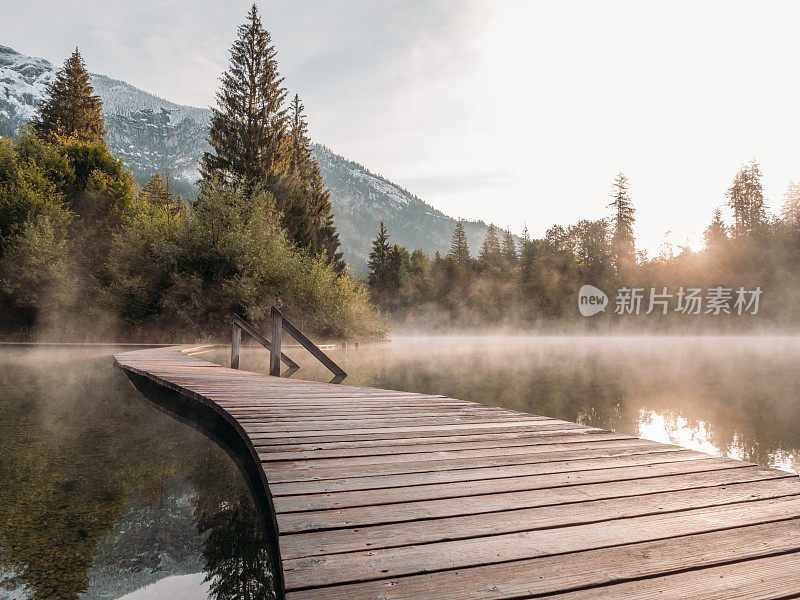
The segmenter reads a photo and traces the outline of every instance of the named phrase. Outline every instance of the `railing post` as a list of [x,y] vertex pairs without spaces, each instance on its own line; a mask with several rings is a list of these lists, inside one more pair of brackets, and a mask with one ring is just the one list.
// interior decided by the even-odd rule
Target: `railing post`
[[283,326],[283,321],[281,313],[273,306],[271,310],[272,328],[272,336],[270,352],[270,375],[276,376],[280,376],[281,342],[281,338]]
[[239,367],[240,346],[241,336],[241,328],[234,322],[233,324],[230,365],[232,369],[238,369]]

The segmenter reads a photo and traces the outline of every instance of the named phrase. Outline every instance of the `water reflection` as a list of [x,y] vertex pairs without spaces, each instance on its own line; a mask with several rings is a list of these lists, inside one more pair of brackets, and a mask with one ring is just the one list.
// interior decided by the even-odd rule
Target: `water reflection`
[[[350,375],[346,383],[445,395],[569,420],[785,469],[797,470],[800,465],[800,339],[789,337],[519,337],[397,337],[389,344],[330,350],[332,356]],[[302,366],[296,377],[326,380],[327,372],[298,349],[288,347],[283,350]],[[266,352],[253,349],[242,353],[242,368],[266,371]],[[224,364],[224,352],[219,352],[214,358]]]
[[257,510],[242,475],[227,454],[203,435],[155,410],[105,358],[92,357],[98,352],[25,352],[0,350],[0,437],[3,441],[0,462],[0,597],[12,599],[109,599],[124,598],[259,599],[272,597],[269,556]]

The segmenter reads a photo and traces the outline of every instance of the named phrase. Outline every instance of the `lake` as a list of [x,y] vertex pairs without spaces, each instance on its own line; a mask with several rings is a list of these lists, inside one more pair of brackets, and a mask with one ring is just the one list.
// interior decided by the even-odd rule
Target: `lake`
[[158,411],[136,391],[123,374],[112,366],[110,348],[50,349],[35,350],[0,349],[0,437],[3,441],[0,459],[0,599],[45,599],[204,600],[208,598],[232,598],[244,584],[255,593],[250,598],[271,598],[269,557],[260,522],[247,485],[229,455],[200,433]]
[[[270,598],[269,558],[249,489],[228,455],[200,433],[153,408],[110,363],[111,348],[19,350],[0,349],[0,435],[3,442],[0,463],[0,597],[14,599],[188,599],[230,598],[241,585],[256,591],[253,598]],[[790,337],[397,337],[391,343],[331,348],[328,352],[350,375],[345,383],[450,396],[578,422],[794,471],[800,464],[800,340]],[[327,381],[331,376],[301,348],[288,346],[283,350],[302,366],[295,377]],[[268,352],[260,347],[244,348],[241,368],[266,372]],[[200,355],[226,365],[226,348]]]
[[[519,336],[497,337],[398,337],[390,343],[326,350],[350,375],[343,383],[448,396],[576,422],[793,471],[800,469],[800,337],[533,337]],[[301,348],[284,347],[284,352],[302,366],[294,377],[328,381],[331,375]],[[240,366],[244,369],[268,372],[268,352],[260,347],[244,350]],[[203,357],[227,365],[227,353],[218,350]]]

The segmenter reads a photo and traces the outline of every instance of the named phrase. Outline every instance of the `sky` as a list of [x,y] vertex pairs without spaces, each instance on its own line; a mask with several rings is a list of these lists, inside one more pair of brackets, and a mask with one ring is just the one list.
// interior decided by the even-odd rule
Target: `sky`
[[[608,217],[612,179],[621,171],[629,178],[637,215],[635,230],[639,246],[655,256],[665,240],[700,247],[703,231],[741,164],[756,158],[761,165],[768,204],[777,212],[789,180],[800,180],[800,80],[797,76],[800,3],[719,1],[387,0],[264,0],[257,3],[278,52],[279,67],[290,93],[299,93],[307,109],[312,139],[396,182],[448,215],[491,222],[519,233],[525,225],[538,237],[552,225]],[[172,101],[198,106],[212,106],[220,74],[226,68],[229,49],[250,2],[194,0],[82,1],[0,0],[0,43],[59,64],[78,44],[90,70],[118,78]]]

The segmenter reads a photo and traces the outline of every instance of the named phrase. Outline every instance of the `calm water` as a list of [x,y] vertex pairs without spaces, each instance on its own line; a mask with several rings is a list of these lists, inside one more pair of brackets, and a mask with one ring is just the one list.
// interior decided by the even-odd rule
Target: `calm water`
[[[607,338],[454,337],[398,337],[388,344],[332,349],[330,354],[350,375],[345,383],[444,395],[521,410],[613,430],[789,470],[800,471],[800,338],[762,337],[695,338],[675,337]],[[289,348],[284,351],[303,366],[295,377],[327,380],[331,376],[300,348]],[[251,349],[243,355],[241,368],[265,371],[268,367],[265,349]],[[223,352],[208,354],[222,364],[227,360]]]
[[[0,350],[0,592],[0,599],[196,599],[270,598],[268,554],[250,492],[229,456],[201,434],[154,409],[110,363],[110,349],[71,351]],[[401,338],[390,343],[329,351],[351,375],[346,383],[447,395],[570,420],[792,470],[800,465],[800,338]],[[299,377],[326,380],[331,377],[300,348],[285,349],[302,366]],[[261,348],[243,351],[242,369],[266,370],[268,353]],[[225,364],[227,352],[217,351],[203,356]]]
[[0,350],[0,599],[80,599],[171,600],[271,598],[269,560],[258,517],[248,488],[229,456],[203,435],[155,410],[111,364],[110,349],[62,351]]

